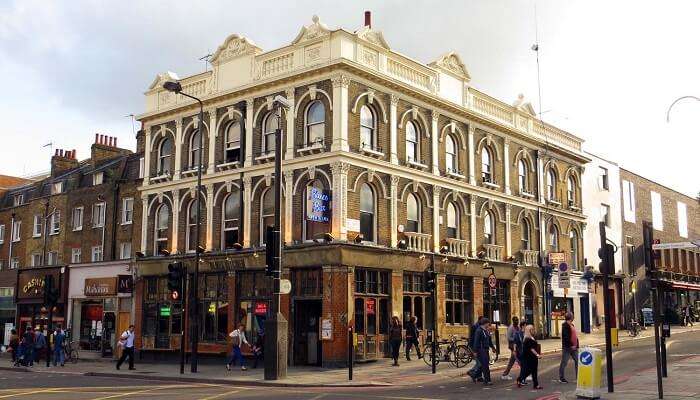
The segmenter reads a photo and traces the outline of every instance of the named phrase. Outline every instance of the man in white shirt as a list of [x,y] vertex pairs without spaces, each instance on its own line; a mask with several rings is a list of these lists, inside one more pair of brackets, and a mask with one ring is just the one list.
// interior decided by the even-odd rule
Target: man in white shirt
[[235,364],[236,360],[240,360],[241,370],[246,372],[245,360],[241,352],[240,346],[243,344],[249,345],[246,338],[243,324],[239,324],[237,328],[228,335],[232,340],[232,350],[227,361],[226,367],[229,372],[231,370],[231,366]]
[[116,369],[119,370],[121,365],[125,361],[128,356],[129,360],[129,370],[134,370],[134,342],[135,338],[134,329],[134,325],[130,325],[128,329],[121,336],[119,342],[120,347],[122,347],[122,354],[116,365]]

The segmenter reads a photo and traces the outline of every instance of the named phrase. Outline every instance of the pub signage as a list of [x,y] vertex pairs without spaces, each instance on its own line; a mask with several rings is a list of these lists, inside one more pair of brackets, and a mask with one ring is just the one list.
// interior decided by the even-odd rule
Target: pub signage
[[310,187],[308,191],[307,200],[307,219],[314,222],[327,223],[330,221],[330,209],[331,195],[329,191],[320,189],[315,187]]
[[53,279],[54,285],[61,285],[60,275],[58,269],[37,269],[39,270],[20,271],[17,294],[17,299],[43,299],[44,292],[45,278],[46,275],[52,275]]
[[133,293],[133,279],[132,275],[118,275],[117,292],[120,293],[130,294]]
[[84,292],[85,296],[114,296],[117,292],[117,277],[109,277],[107,278],[90,278],[85,280]]

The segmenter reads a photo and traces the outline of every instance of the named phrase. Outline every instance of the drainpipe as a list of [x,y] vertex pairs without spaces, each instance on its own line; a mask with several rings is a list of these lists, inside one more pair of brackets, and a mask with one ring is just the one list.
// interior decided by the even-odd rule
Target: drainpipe
[[[544,268],[544,249],[541,244],[547,242],[541,238],[546,233],[542,231],[542,215],[541,204],[539,204],[539,196],[542,194],[538,192],[537,222],[539,235],[538,236],[540,250],[538,260],[543,279],[542,285],[543,295],[543,305],[542,303],[543,314],[542,318],[543,324],[543,333],[545,337],[549,337],[550,323],[548,316],[548,305],[549,301],[548,297],[547,284],[548,279],[546,278]],[[539,191],[540,186],[539,185],[540,181],[539,172],[539,155],[536,151],[535,156],[535,164],[537,169],[535,172],[535,184]]]

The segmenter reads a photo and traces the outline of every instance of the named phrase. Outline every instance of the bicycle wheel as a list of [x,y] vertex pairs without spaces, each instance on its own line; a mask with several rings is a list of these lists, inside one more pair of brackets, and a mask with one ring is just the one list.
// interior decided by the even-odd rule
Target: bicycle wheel
[[[425,363],[429,366],[432,366],[432,351],[431,344],[429,343],[424,346],[423,353],[423,359]],[[438,365],[443,356],[442,355],[442,351],[440,347],[441,346],[436,346],[435,357],[435,364]]]
[[69,361],[73,363],[77,363],[78,361],[78,354],[77,350],[71,350],[69,353]]
[[457,345],[454,350],[452,362],[455,367],[460,368],[464,367],[472,361],[471,354],[466,345]]

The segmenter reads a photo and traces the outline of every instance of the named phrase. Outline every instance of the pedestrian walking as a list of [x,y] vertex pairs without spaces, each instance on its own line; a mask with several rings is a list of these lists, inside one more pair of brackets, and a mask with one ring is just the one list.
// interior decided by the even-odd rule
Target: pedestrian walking
[[509,361],[506,368],[502,374],[501,379],[504,380],[512,380],[512,378],[509,374],[513,366],[517,360],[517,353],[516,342],[519,338],[519,320],[517,316],[513,316],[511,325],[507,329],[506,335],[508,343],[508,348],[510,352],[510,356]]
[[46,349],[46,337],[43,332],[43,327],[38,325],[34,333],[35,338],[34,345],[34,362],[39,362]]
[[253,346],[253,350],[254,360],[253,368],[256,369],[260,360],[264,360],[264,330],[260,330],[258,333],[257,338]]
[[11,352],[12,361],[13,365],[16,364],[18,356],[17,355],[19,349],[20,343],[19,337],[16,329],[11,329],[11,332],[9,344],[9,350],[7,350]]
[[489,318],[482,318],[480,326],[475,333],[474,344],[481,367],[483,377],[484,385],[492,385],[490,373],[489,354],[490,349],[494,351],[496,350],[493,344],[491,333],[491,324]]
[[[473,382],[479,382],[483,381],[482,374],[481,365],[478,357],[474,357],[475,364],[466,374],[472,378]],[[480,316],[476,320],[476,322],[470,328],[468,343],[468,347],[472,352],[476,353],[474,342],[477,330],[479,329],[481,320],[484,317]]]
[[24,366],[28,366],[32,367],[34,362],[34,345],[35,337],[33,328],[31,326],[27,326],[23,338],[24,345],[23,348],[22,363]]
[[122,354],[118,361],[116,365],[116,369],[119,370],[122,365],[128,356],[129,359],[129,370],[135,370],[134,365],[134,355],[135,337],[134,330],[135,326],[132,324],[122,334],[119,341],[119,346],[122,347]]
[[533,388],[539,390],[544,388],[538,384],[538,363],[541,356],[538,343],[534,337],[534,328],[531,324],[524,327],[524,337],[522,346],[521,365],[521,371],[519,376],[516,381],[518,387],[524,386],[527,378],[531,375],[533,383]]
[[693,324],[693,311],[692,307],[689,303],[685,308],[684,313],[684,325],[686,326],[690,325],[692,328]]
[[411,347],[415,347],[418,359],[420,359],[423,357],[420,352],[419,343],[419,331],[417,327],[417,316],[412,316],[406,326],[405,344],[405,348],[406,356],[407,361],[411,361],[410,356]]
[[53,365],[56,366],[59,364],[63,367],[65,364],[65,355],[64,350],[66,335],[64,330],[63,332],[62,325],[58,324],[54,333]]
[[228,335],[232,341],[232,348],[231,352],[227,361],[226,368],[229,371],[231,371],[231,366],[236,364],[237,359],[240,363],[242,372],[248,370],[245,364],[245,360],[241,352],[241,346],[244,344],[250,346],[246,338],[243,324],[239,324],[237,328]]
[[402,327],[399,320],[397,316],[393,316],[389,332],[389,339],[392,352],[393,366],[399,366],[398,360],[400,348],[402,341],[403,337],[402,332]]
[[559,370],[559,383],[569,383],[565,378],[565,370],[570,358],[574,360],[575,376],[577,375],[578,359],[578,353],[579,343],[576,329],[573,323],[573,319],[574,317],[572,312],[567,312],[565,315],[565,321],[562,325],[561,335],[562,341],[562,352]]

